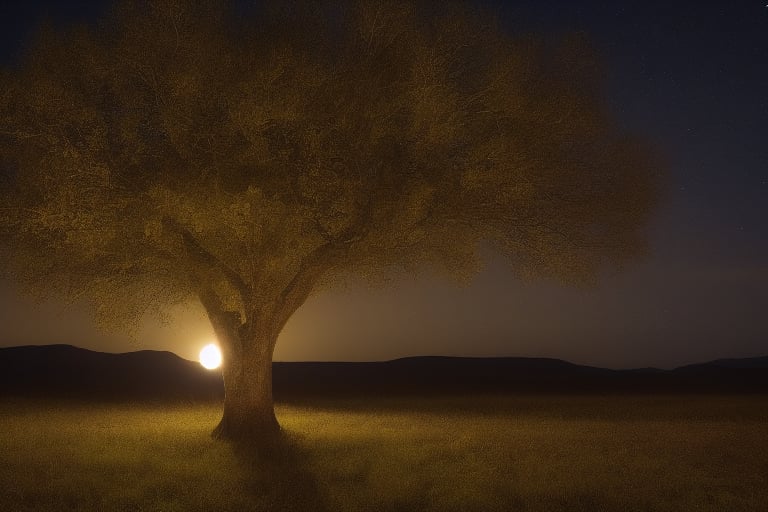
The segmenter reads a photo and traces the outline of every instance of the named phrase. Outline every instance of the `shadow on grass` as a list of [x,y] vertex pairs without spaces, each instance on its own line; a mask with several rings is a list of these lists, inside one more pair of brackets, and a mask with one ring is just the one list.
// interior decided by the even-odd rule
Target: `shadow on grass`
[[295,434],[282,433],[278,438],[267,443],[252,444],[232,443],[233,450],[239,462],[250,477],[248,490],[251,494],[264,497],[266,510],[287,511],[308,511],[324,512],[329,511],[325,497],[321,491],[317,481],[309,467],[307,455]]

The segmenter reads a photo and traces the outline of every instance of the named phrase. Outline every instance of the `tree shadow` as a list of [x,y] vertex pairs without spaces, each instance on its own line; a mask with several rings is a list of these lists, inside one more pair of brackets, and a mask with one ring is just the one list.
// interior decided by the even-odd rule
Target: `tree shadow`
[[321,491],[317,481],[309,466],[307,450],[303,448],[298,437],[293,433],[283,432],[279,436],[267,442],[251,443],[231,442],[236,457],[250,477],[248,490],[254,495],[262,496],[267,502],[269,511],[293,511],[324,512],[329,511],[326,498]]

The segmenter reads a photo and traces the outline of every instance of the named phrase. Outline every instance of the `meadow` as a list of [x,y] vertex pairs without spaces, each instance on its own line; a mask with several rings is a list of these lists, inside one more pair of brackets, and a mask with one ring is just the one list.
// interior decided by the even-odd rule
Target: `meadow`
[[335,511],[768,511],[768,396],[658,396],[480,396],[359,400],[328,400],[278,405],[278,416],[286,432],[286,449],[274,458],[254,457],[208,437],[220,414],[219,405],[86,404],[5,400],[0,405],[0,509],[6,511],[266,511],[270,510]]

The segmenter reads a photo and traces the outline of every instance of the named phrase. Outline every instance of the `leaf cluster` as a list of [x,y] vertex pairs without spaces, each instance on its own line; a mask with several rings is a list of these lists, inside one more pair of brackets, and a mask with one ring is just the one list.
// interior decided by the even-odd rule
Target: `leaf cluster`
[[487,243],[508,257],[519,273],[582,280],[606,264],[619,264],[642,249],[644,228],[655,198],[654,170],[646,148],[619,131],[602,104],[599,68],[587,43],[576,36],[556,42],[510,37],[488,16],[459,3],[440,10],[412,1],[267,2],[244,15],[224,1],[153,0],[121,3],[99,29],[43,30],[21,69],[2,75],[0,149],[5,199],[0,216],[6,271],[37,290],[93,298],[113,315],[129,296],[148,309],[196,295],[209,308],[274,319],[278,329],[308,294],[343,274],[375,275],[382,268],[418,271],[431,266],[462,278],[476,269],[479,246]]

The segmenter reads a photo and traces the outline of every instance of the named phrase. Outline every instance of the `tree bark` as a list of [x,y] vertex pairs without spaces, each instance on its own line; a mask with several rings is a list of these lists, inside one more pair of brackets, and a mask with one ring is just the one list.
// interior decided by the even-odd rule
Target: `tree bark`
[[222,419],[212,434],[214,438],[258,445],[271,444],[280,436],[280,428],[274,413],[272,390],[272,356],[275,339],[256,339],[249,342],[243,350],[233,350],[233,346],[223,343],[223,374],[225,389],[224,407]]
[[278,331],[269,329],[270,322],[262,321],[259,329],[252,321],[243,323],[239,313],[225,310],[216,296],[208,289],[204,289],[200,294],[200,299],[207,312],[218,339],[222,354],[222,372],[225,390],[223,416],[211,435],[217,439],[233,441],[255,447],[272,445],[280,437],[280,428],[274,413],[272,390],[272,357],[277,338]]
[[[272,356],[278,335],[289,318],[304,301],[312,289],[312,285],[325,268],[319,263],[333,254],[333,245],[326,245],[317,249],[310,258],[304,260],[297,273],[284,290],[268,307],[257,307],[250,299],[249,287],[245,285],[237,287],[245,306],[245,316],[238,312],[226,310],[213,289],[202,280],[198,283],[200,300],[207,312],[222,349],[223,361],[222,370],[225,388],[224,409],[222,419],[211,435],[215,438],[256,446],[275,445],[280,437],[281,430],[274,413],[272,389]],[[200,251],[189,241],[190,252],[196,254]],[[207,259],[200,257],[200,261],[206,263]],[[248,317],[244,323],[242,316]]]

